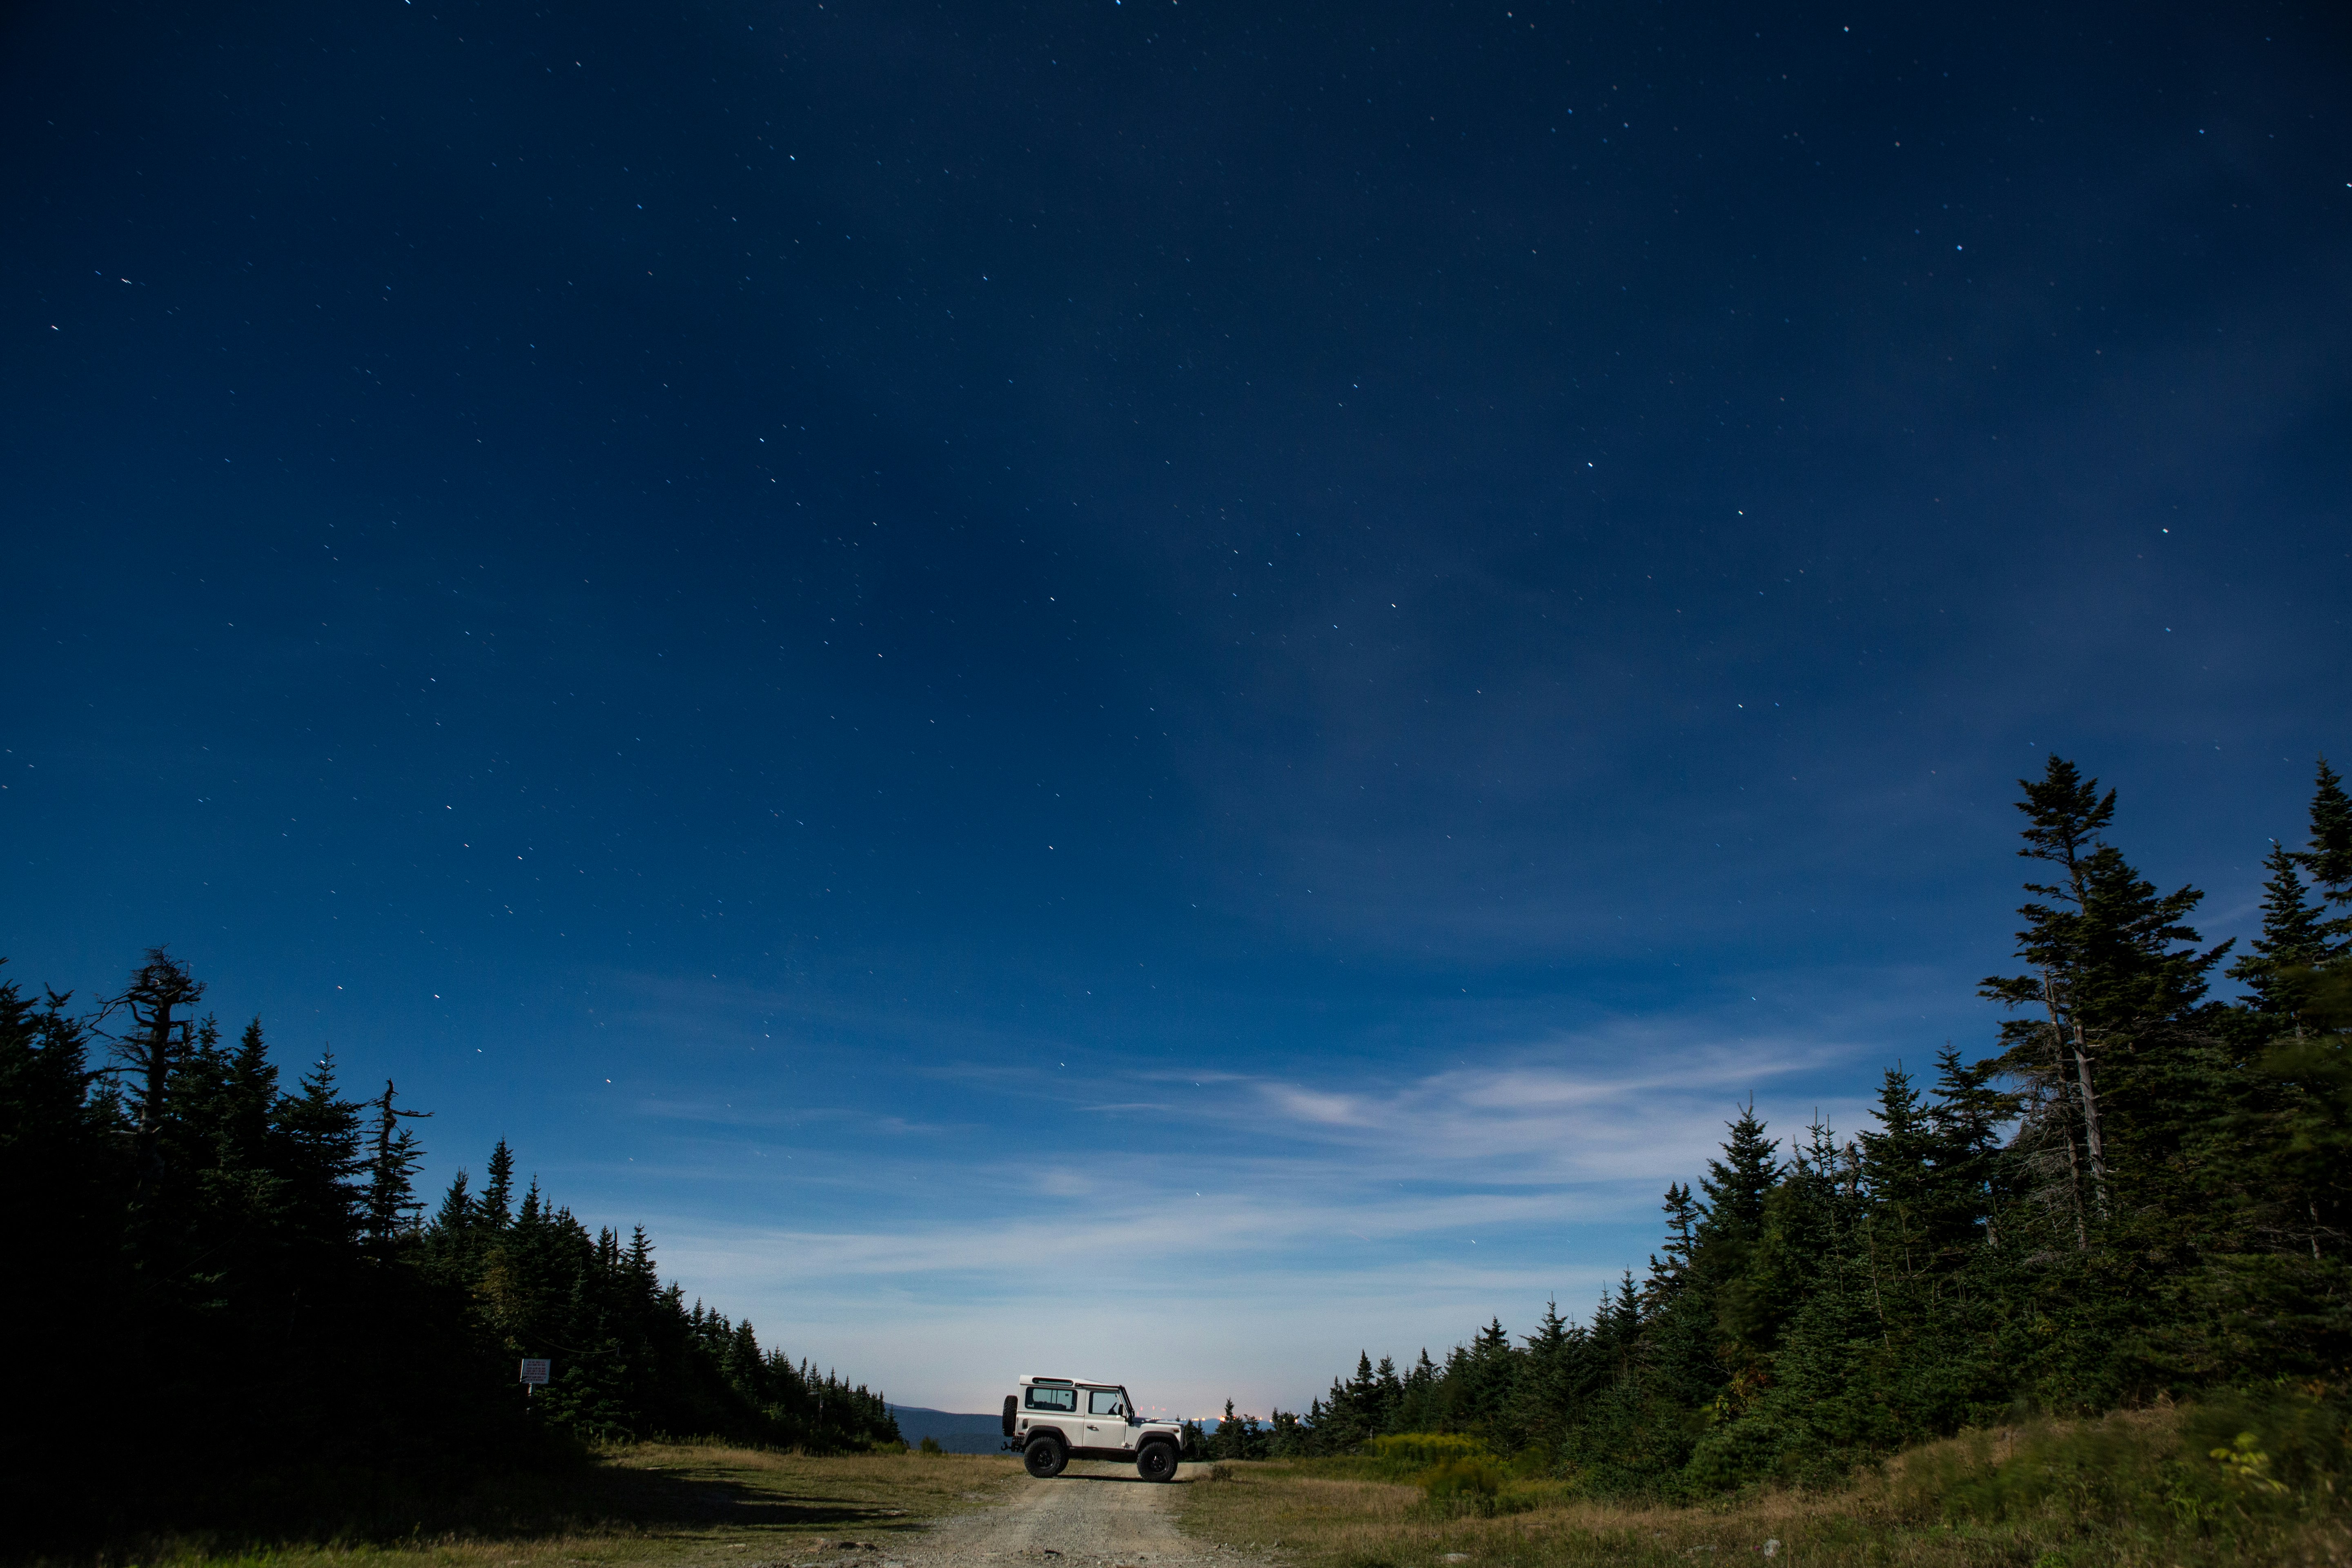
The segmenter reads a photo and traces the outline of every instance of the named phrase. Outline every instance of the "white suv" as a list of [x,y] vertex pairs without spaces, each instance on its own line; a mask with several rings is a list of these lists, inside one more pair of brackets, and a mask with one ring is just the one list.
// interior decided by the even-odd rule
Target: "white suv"
[[1177,1475],[1182,1430],[1176,1421],[1139,1421],[1122,1385],[1043,1376],[1024,1376],[1019,1380],[1020,1394],[1004,1398],[1003,1433],[1022,1450],[1028,1474],[1044,1479],[1060,1474],[1071,1458],[1133,1460],[1140,1476],[1148,1481],[1170,1481]]

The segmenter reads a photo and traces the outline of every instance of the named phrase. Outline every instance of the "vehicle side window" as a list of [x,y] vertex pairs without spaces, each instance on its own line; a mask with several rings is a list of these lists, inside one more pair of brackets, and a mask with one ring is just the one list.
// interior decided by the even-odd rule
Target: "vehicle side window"
[[1126,1414],[1119,1390],[1090,1389],[1088,1393],[1088,1415],[1101,1416],[1118,1416]]
[[1076,1395],[1074,1388],[1039,1387],[1033,1386],[1025,1391],[1025,1404],[1029,1409],[1074,1413],[1076,1409]]

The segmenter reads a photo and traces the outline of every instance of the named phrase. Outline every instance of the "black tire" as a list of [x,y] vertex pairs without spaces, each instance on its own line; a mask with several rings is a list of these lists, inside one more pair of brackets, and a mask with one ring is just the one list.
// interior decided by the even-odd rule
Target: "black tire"
[[1024,1451],[1024,1468],[1031,1477],[1038,1479],[1050,1479],[1059,1475],[1067,1464],[1067,1453],[1062,1444],[1050,1436],[1041,1436],[1032,1439]]
[[1137,1466],[1139,1476],[1147,1482],[1171,1482],[1177,1475],[1180,1453],[1172,1443],[1159,1441],[1146,1443],[1138,1452]]
[[1017,1401],[1014,1395],[1006,1395],[1003,1402],[1002,1420],[1002,1429],[1003,1436],[1010,1438],[1015,1435]]

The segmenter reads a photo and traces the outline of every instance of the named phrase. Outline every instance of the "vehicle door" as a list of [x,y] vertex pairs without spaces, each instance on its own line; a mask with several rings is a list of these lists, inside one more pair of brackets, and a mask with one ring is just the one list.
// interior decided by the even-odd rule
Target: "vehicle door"
[[1125,1453],[1133,1451],[1132,1428],[1129,1425],[1128,1402],[1123,1389],[1091,1387],[1081,1390],[1085,1402],[1085,1445],[1089,1447]]

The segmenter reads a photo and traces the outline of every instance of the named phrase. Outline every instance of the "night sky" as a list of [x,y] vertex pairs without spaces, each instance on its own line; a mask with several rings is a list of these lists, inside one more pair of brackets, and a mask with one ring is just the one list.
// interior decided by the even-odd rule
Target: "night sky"
[[2352,53],[2336,7],[1254,6],[1133,0],[1002,9],[840,1],[551,8],[371,0],[347,6],[17,5],[3,19],[1,947],[15,980],[102,996],[157,942],[193,963],[229,1027],[257,1013],[292,1067],[331,1044],[355,1094],[392,1079],[420,1107],[435,1187],[499,1138],[589,1225],[645,1223],[687,1291],[906,1402],[984,1410],[1020,1372],[1125,1377],[1147,1406],[1301,1405],[1357,1352],[1442,1351],[1493,1314],[1523,1331],[1550,1294],[1575,1314],[1656,1244],[1656,1204],[1748,1096],[1785,1135],[1819,1110],[1849,1132],[1885,1066],[1993,1042],[1976,980],[2005,963],[2019,896],[2014,782],[2054,749],[2123,790],[2118,842],[2159,883],[2204,887],[2207,938],[2249,933],[2266,839],[2299,837],[2315,757],[2350,763]]

